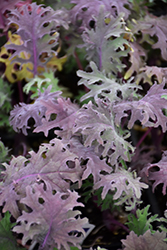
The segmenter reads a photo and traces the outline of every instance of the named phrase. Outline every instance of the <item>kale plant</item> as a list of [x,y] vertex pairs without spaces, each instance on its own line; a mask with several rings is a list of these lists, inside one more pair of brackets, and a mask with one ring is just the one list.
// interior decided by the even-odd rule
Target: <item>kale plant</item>
[[[111,215],[113,213],[126,214],[126,219],[123,223],[113,216],[106,226],[113,225],[117,228],[124,230],[124,236],[121,240],[122,250],[156,249],[167,250],[166,239],[166,207],[158,214],[149,212],[150,206],[144,202],[143,196],[151,185],[153,193],[162,186],[162,194],[165,200],[167,184],[167,149],[163,139],[166,135],[167,125],[167,15],[156,16],[155,10],[155,2],[146,0],[85,0],[57,1],[53,2],[45,1],[15,1],[1,0],[0,15],[1,36],[7,40],[1,45],[0,60],[2,65],[1,84],[0,109],[6,113],[0,127],[11,126],[15,132],[25,136],[43,134],[44,140],[36,150],[27,146],[23,154],[11,154],[1,141],[2,150],[0,180],[0,205],[2,209],[0,225],[0,247],[5,250],[16,249],[41,249],[45,250],[83,248],[86,237],[86,229],[91,228],[91,221],[82,212],[86,204],[92,199],[101,212]],[[78,88],[82,89],[80,101],[77,95],[70,93],[68,82],[63,87],[59,82],[60,70],[66,75],[68,66],[74,70],[78,78]],[[18,102],[11,93],[17,89],[19,93]],[[8,124],[6,116],[10,112]],[[151,142],[149,135],[153,137]],[[13,86],[11,91],[11,82]]]

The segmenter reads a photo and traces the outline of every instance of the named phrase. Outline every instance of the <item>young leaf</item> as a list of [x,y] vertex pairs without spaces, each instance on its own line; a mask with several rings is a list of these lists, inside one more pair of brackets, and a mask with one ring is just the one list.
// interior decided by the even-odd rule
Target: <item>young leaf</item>
[[12,93],[10,85],[1,78],[0,79],[0,108],[1,112],[2,110],[6,112],[6,113],[10,111],[11,109],[11,95]]
[[128,217],[128,222],[126,222],[130,231],[134,231],[135,234],[137,234],[137,236],[142,235],[148,230],[152,231],[150,232],[152,233],[156,232],[154,231],[151,223],[156,222],[154,221],[159,221],[158,216],[157,214],[149,217],[149,215],[152,213],[148,213],[148,212],[150,205],[147,205],[146,207],[140,210],[141,209],[137,209],[136,212],[136,216],[133,214],[129,214]]
[[63,94],[70,97],[70,93],[68,92],[67,88],[63,86],[59,86],[58,83],[58,78],[55,77],[53,72],[49,72],[49,73],[46,72],[42,74],[44,78],[42,78],[38,76],[35,77],[31,80],[24,86],[23,90],[27,95],[30,91],[34,93],[31,95],[31,99],[35,99],[39,96],[39,92],[42,93],[50,86],[48,85],[52,85],[51,92],[62,91],[62,96]]
[[0,174],[2,169],[3,171],[4,168],[2,164],[3,163],[7,161],[9,157],[8,155],[9,151],[7,147],[6,148],[4,144],[1,140],[0,138]]
[[[77,210],[73,211],[73,208],[77,206],[82,206],[84,205],[76,200],[79,198],[78,193],[70,191],[70,190],[66,193],[57,192],[56,194],[53,194],[51,186],[46,182],[46,187],[42,184],[34,184],[33,187],[27,186],[26,189],[26,197],[21,199],[21,203],[26,204],[33,211],[29,213],[23,211],[23,214],[16,220],[21,224],[14,227],[13,231],[19,233],[23,233],[23,237],[22,241],[25,245],[27,241],[31,239],[33,244],[34,240],[39,243],[41,249],[46,250],[52,250],[55,246],[59,249],[63,248],[66,250],[70,250],[70,245],[77,246],[80,250],[80,245],[84,232],[83,227],[87,220],[86,218],[80,219],[78,216],[80,215],[80,211]],[[82,233],[79,237],[78,233]]]

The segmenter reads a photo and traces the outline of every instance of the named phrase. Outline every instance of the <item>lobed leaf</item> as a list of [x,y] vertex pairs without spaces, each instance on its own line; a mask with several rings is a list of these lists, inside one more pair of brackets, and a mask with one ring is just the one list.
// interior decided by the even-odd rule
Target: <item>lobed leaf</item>
[[[13,23],[18,26],[17,33],[22,38],[20,39],[24,42],[20,45],[11,44],[4,46],[8,49],[16,50],[15,51],[11,58],[18,56],[12,62],[17,62],[22,64],[27,63],[33,63],[33,73],[35,77],[39,68],[45,68],[47,63],[46,58],[57,54],[53,49],[57,44],[58,38],[58,34],[56,31],[56,27],[60,25],[64,26],[65,28],[69,28],[66,20],[67,14],[63,10],[59,10],[55,11],[50,7],[43,8],[42,5],[38,5],[35,3],[30,4],[22,6],[21,10],[19,9],[12,10],[11,14],[12,14],[9,18],[9,24]],[[23,59],[19,57],[21,52],[25,52],[29,58]],[[48,56],[41,60],[41,58],[44,53]]]
[[119,200],[114,204],[118,205],[122,205],[124,202],[125,204],[126,210],[130,210],[134,209],[136,204],[138,203],[140,198],[141,198],[141,189],[144,188],[148,188],[148,185],[139,181],[140,177],[135,178],[135,175],[129,171],[123,170],[125,169],[121,169],[116,172],[109,175],[105,175],[101,176],[101,180],[97,182],[94,186],[94,189],[99,189],[97,188],[103,187],[103,190],[101,195],[103,200],[107,194],[110,190],[114,192],[113,200]]
[[70,182],[77,182],[81,183],[81,179],[83,171],[77,159],[77,155],[71,152],[65,148],[63,143],[59,139],[54,139],[48,144],[44,144],[40,147],[38,152],[30,151],[29,153],[30,157],[28,159],[22,156],[17,157],[13,157],[9,164],[4,163],[5,170],[1,172],[2,180],[0,184],[0,205],[4,204],[3,212],[10,211],[13,216],[17,218],[20,214],[17,202],[20,199],[25,196],[25,190],[27,186],[31,186],[35,183],[45,182],[50,184],[53,190],[65,192],[70,188]]
[[81,101],[82,101],[91,97],[94,97],[96,101],[99,97],[106,97],[112,102],[116,100],[125,99],[126,99],[135,92],[135,89],[140,89],[141,87],[133,83],[131,83],[132,79],[131,78],[129,82],[123,84],[119,83],[116,79],[112,79],[108,78],[104,72],[99,71],[96,65],[92,60],[90,63],[90,66],[93,72],[89,73],[80,70],[77,71],[77,75],[82,78],[79,80],[78,85],[80,85],[84,84],[90,91],[81,97]]
[[26,136],[27,134],[27,129],[31,128],[28,125],[28,121],[31,117],[34,119],[35,123],[34,127],[35,126],[40,126],[42,123],[42,118],[45,116],[46,108],[39,102],[43,99],[53,99],[58,97],[61,93],[60,91],[54,92],[55,93],[50,93],[51,87],[53,86],[49,86],[44,92],[45,93],[39,93],[39,97],[37,98],[33,104],[28,104],[22,103],[15,105],[13,110],[10,113],[10,119],[9,117],[10,123],[15,131],[18,132],[21,130]]
[[106,1],[92,0],[91,2],[87,0],[71,0],[70,2],[76,5],[72,8],[70,14],[72,21],[73,24],[75,24],[79,21],[82,21],[82,25],[81,27],[83,30],[83,27],[90,27],[90,23],[93,19],[94,21],[96,16],[97,17],[100,11],[102,5],[106,13],[110,13],[111,15],[115,17],[121,13],[125,13],[125,19],[127,19],[130,13],[130,11],[124,6],[126,5],[130,5],[130,3],[126,0],[120,0],[119,2],[115,0],[104,0]]
[[132,230],[125,240],[121,240],[124,246],[123,250],[148,250],[157,249],[166,250],[166,246],[167,246],[164,240],[166,236],[165,232],[160,232],[158,231],[153,234],[152,235],[149,229],[148,231],[146,231],[144,235],[140,235],[139,238]]
[[151,232],[151,233],[155,233],[155,232],[151,223],[156,222],[154,221],[159,221],[157,213],[156,215],[150,216],[151,213],[148,212],[150,205],[147,205],[145,208],[141,209],[137,209],[136,211],[136,215],[132,214],[129,214],[128,217],[128,222],[126,222],[130,231],[134,231],[135,234],[137,234],[137,236],[142,235],[148,230],[152,231]]
[[[4,73],[9,82],[13,83],[25,79],[26,77],[31,78],[33,77],[32,71],[31,73],[28,69],[28,68],[32,70],[33,66],[32,63],[25,63],[25,64],[21,66],[20,63],[17,63],[13,61],[18,57],[16,56],[12,58],[11,59],[12,54],[11,52],[7,52],[9,51],[4,47],[13,44],[17,45],[17,46],[22,44],[22,41],[19,35],[15,34],[12,34],[10,30],[8,33],[8,35],[9,39],[5,45],[1,47],[0,58],[0,62],[4,63],[6,67]],[[24,53],[26,52],[21,52],[19,56],[21,58],[26,60],[28,58],[28,54]]]
[[[158,186],[159,184],[163,184],[163,187],[162,192],[164,196],[166,194],[167,182],[167,151],[164,151],[162,158],[158,163],[150,163],[141,171],[146,174],[146,175],[150,181],[154,181],[153,186],[152,185],[153,191],[154,191],[157,185]],[[153,169],[157,167],[159,168],[157,172],[155,169]]]
[[112,108],[110,103],[104,103],[98,99],[97,105],[98,106],[94,105],[90,102],[82,107],[78,112],[73,130],[74,133],[81,133],[84,138],[84,146],[86,147],[95,145],[95,152],[99,152],[99,148],[101,148],[101,155],[104,157],[109,157],[110,163],[111,165],[115,165],[120,157],[126,161],[130,161],[130,155],[134,150],[133,146],[128,142],[124,139],[129,137],[129,134],[122,135],[119,131],[115,126],[113,116],[111,112]]
[[112,170],[112,168],[106,164],[106,163],[105,159],[101,160],[98,154],[94,151],[94,147],[92,146],[85,147],[82,143],[79,136],[74,136],[68,141],[67,146],[71,152],[77,155],[81,163],[84,159],[84,161],[87,161],[84,166],[85,168],[82,176],[82,180],[86,180],[91,173],[94,178],[94,183],[95,183],[99,180],[101,175],[100,174],[101,172],[105,172],[110,173]]
[[164,89],[165,83],[166,82],[164,82],[160,84],[154,83],[154,84],[149,90],[145,96],[138,101],[124,101],[117,104],[113,107],[113,111],[115,114],[115,120],[116,124],[120,124],[122,118],[124,117],[128,117],[128,111],[131,111],[130,120],[129,118],[128,127],[129,129],[133,127],[134,123],[138,120],[140,121],[143,126],[150,127],[156,127],[161,126],[164,133],[167,129],[167,117],[164,112],[165,111],[163,110],[167,108],[167,103],[165,98],[166,94],[166,89]]
[[[69,190],[67,193],[56,192],[56,194],[53,194],[51,186],[46,182],[46,189],[43,184],[34,184],[33,187],[27,186],[26,189],[26,197],[21,199],[21,203],[25,204],[33,211],[29,213],[23,211],[23,214],[17,219],[18,225],[14,227],[13,231],[19,233],[23,233],[23,237],[22,241],[24,245],[28,240],[32,240],[32,244],[35,241],[39,243],[41,248],[45,250],[52,250],[55,246],[59,249],[63,248],[67,250],[70,250],[70,244],[79,248],[80,250],[80,245],[82,238],[84,234],[83,225],[88,222],[86,218],[81,219],[77,216],[80,215],[80,211],[77,210],[73,211],[73,208],[77,206],[83,206],[83,204],[76,201],[79,197],[77,193]],[[82,233],[79,237],[78,233]]]
[[129,43],[125,38],[124,40],[123,34],[128,33],[125,28],[125,23],[123,19],[123,12],[118,17],[114,18],[112,15],[108,17],[109,21],[110,22],[106,23],[104,10],[105,9],[101,7],[99,14],[96,19],[95,28],[90,29],[85,29],[82,36],[84,43],[83,47],[85,47],[87,52],[86,58],[90,61],[94,61],[98,67],[99,71],[104,71],[108,74],[116,75],[118,71],[120,72],[124,66],[121,59],[122,57],[127,56],[129,49]]
[[[72,135],[72,127],[74,126],[74,122],[79,108],[77,104],[72,103],[70,99],[66,99],[61,97],[56,99],[55,101],[50,99],[46,100],[40,100],[40,104],[46,109],[45,118],[42,119],[41,124],[38,125],[34,131],[34,132],[38,132],[43,131],[46,136],[47,136],[49,130],[53,128],[55,128],[55,133],[65,139],[69,139]],[[52,114],[56,114],[56,119],[52,120],[51,118],[50,120]]]
[[159,49],[161,50],[161,54],[164,60],[167,60],[167,23],[166,25],[167,16],[163,16],[163,15],[159,17],[152,15],[147,15],[144,17],[145,18],[140,20],[136,23],[135,28],[136,34],[139,30],[143,35],[148,34],[152,37],[155,36],[157,37],[157,42],[154,42],[152,46],[153,49]]

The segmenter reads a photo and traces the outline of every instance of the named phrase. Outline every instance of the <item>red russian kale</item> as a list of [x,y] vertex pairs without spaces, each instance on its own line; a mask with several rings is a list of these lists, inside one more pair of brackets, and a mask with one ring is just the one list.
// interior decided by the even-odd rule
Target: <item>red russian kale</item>
[[[106,76],[103,72],[99,71],[96,65],[92,60],[90,64],[92,71],[91,73],[80,70],[77,71],[77,75],[82,78],[79,80],[78,85],[80,85],[84,84],[90,91],[81,97],[81,101],[82,101],[91,97],[92,97],[96,100],[100,97],[106,97],[112,102],[116,100],[120,100],[122,99],[126,100],[127,98],[135,93],[136,89],[141,89],[141,86],[139,86],[134,83],[133,84],[133,79],[131,79],[127,82],[125,83],[121,83],[117,80],[115,78],[111,79],[111,78]],[[100,83],[100,84],[97,83],[101,82]]]
[[[77,210],[73,211],[74,206],[83,206],[83,204],[76,201],[79,197],[77,193],[69,190],[65,193],[58,192],[55,194],[53,194],[52,188],[48,183],[40,184],[34,184],[32,187],[28,186],[26,188],[26,197],[22,198],[20,202],[31,208],[31,212],[27,212],[23,211],[23,214],[17,219],[18,225],[14,227],[13,231],[19,233],[23,233],[23,237],[22,242],[24,246],[28,240],[32,240],[32,244],[37,241],[40,245],[40,249],[46,250],[55,248],[62,249],[62,247],[67,250],[71,250],[69,244],[70,244],[79,248],[84,234],[83,226],[87,223],[87,218],[81,219],[77,217],[81,212]],[[79,237],[78,233],[82,233]]]
[[[45,67],[47,60],[41,60],[41,56],[45,53],[47,53],[48,57],[52,56],[57,53],[53,49],[58,43],[58,36],[57,27],[61,25],[65,28],[69,28],[66,20],[68,15],[63,10],[59,10],[55,11],[50,7],[43,8],[42,5],[38,5],[35,3],[28,5],[23,5],[22,8],[16,9],[11,11],[11,15],[9,18],[9,24],[14,24],[18,26],[17,33],[21,37],[22,45],[10,44],[4,46],[8,49],[16,50],[11,57],[11,58],[15,57],[17,54],[17,58],[11,61],[13,62],[15,61],[22,64],[25,63],[31,63],[33,66],[33,70],[34,76],[37,75],[38,69]],[[27,58],[25,59],[18,57],[21,52],[27,53]]]
[[[65,139],[69,139],[72,135],[72,129],[74,125],[74,122],[76,118],[77,112],[79,110],[79,106],[76,104],[72,103],[70,99],[66,99],[62,97],[60,97],[55,100],[50,98],[44,99],[39,100],[41,105],[46,109],[45,118],[42,119],[42,123],[34,130],[34,132],[38,132],[43,131],[46,136],[48,135],[48,131],[53,128],[55,128],[55,133]],[[56,119],[52,120],[50,116],[54,114],[56,114]],[[60,128],[62,130],[56,130],[56,128]]]
[[156,127],[161,126],[164,133],[167,129],[167,117],[164,112],[164,109],[167,109],[167,103],[166,99],[167,95],[167,90],[164,88],[165,84],[165,80],[164,82],[160,84],[154,83],[154,85],[152,86],[144,97],[138,101],[123,101],[120,103],[116,104],[113,108],[114,114],[115,112],[115,121],[118,126],[121,122],[122,117],[128,117],[128,111],[131,111],[129,123],[128,121],[128,127],[129,129],[133,127],[134,123],[138,120],[140,121],[143,126],[150,127]]
[[164,240],[166,237],[166,233],[164,232],[158,232],[158,231],[153,234],[152,235],[150,230],[148,230],[143,235],[137,236],[132,230],[125,240],[121,240],[121,241],[123,244],[124,245],[123,250],[150,250],[157,249],[166,250],[166,244],[164,241]]
[[101,6],[103,6],[105,13],[108,14],[113,15],[111,16],[115,17],[121,13],[124,13],[125,15],[125,19],[127,19],[130,13],[130,11],[126,8],[123,6],[128,5],[132,5],[126,0],[118,0],[120,1],[114,0],[102,0],[104,1],[98,0],[92,0],[91,2],[88,0],[71,0],[70,2],[74,4],[75,4],[70,13],[70,15],[72,18],[72,22],[73,24],[77,24],[77,21],[81,21],[82,23],[81,28],[88,27],[90,28],[90,23],[92,20],[95,21],[95,17],[97,17],[100,11]]
[[130,151],[133,152],[135,148],[127,141],[124,139],[129,137],[129,134],[120,134],[119,129],[115,126],[112,111],[112,107],[110,103],[104,103],[99,99],[96,106],[90,102],[82,107],[78,112],[73,130],[74,133],[81,133],[84,137],[84,146],[86,147],[95,146],[95,152],[99,152],[101,148],[101,155],[104,157],[108,156],[110,164],[113,165],[117,164],[120,157],[126,161],[130,161]]
[[5,169],[2,173],[3,177],[3,181],[0,190],[1,193],[0,198],[0,205],[4,204],[3,212],[10,211],[12,215],[16,218],[19,216],[19,210],[18,206],[17,201],[24,197],[26,192],[26,187],[34,184],[35,183],[49,183],[53,191],[57,191],[66,192],[70,187],[70,182],[77,182],[81,183],[81,181],[83,170],[80,165],[76,154],[70,152],[64,145],[61,141],[57,139],[53,139],[49,144],[44,144],[40,147],[38,152],[30,151],[29,153],[30,157],[26,158],[22,156],[15,158],[14,156],[9,164],[5,163],[4,164]]
[[[146,15],[144,19],[139,20],[135,26],[134,24],[134,29],[135,33],[140,32],[144,35],[145,34],[149,34],[151,37],[156,36],[158,40],[157,41],[156,43],[153,43],[152,48],[155,49],[159,49],[161,50],[161,54],[164,59],[167,60],[167,16],[161,16],[159,17],[151,15]],[[144,37],[143,40],[145,39]]]
[[[162,158],[158,163],[148,164],[141,172],[142,176],[145,173],[148,178],[149,181],[154,181],[153,185],[152,186],[153,191],[155,190],[156,186],[160,185],[158,184],[163,184],[163,187],[162,192],[164,196],[166,194],[167,182],[167,151],[165,151],[162,156]],[[156,169],[158,166],[159,170],[157,171]]]
[[135,173],[121,169],[114,173],[112,173],[108,175],[101,175],[101,180],[94,184],[94,189],[99,189],[97,188],[103,187],[103,190],[101,195],[103,200],[107,194],[109,190],[113,191],[114,195],[112,199],[117,200],[116,205],[122,205],[124,202],[126,210],[130,210],[134,209],[137,203],[140,203],[141,193],[141,189],[144,188],[149,188],[146,184],[139,181],[141,178],[135,176]]
[[15,6],[17,2],[21,2],[18,0],[0,0],[0,29],[4,29],[6,25],[6,21],[7,23],[8,21],[7,17],[6,19],[4,15],[5,11],[14,9],[14,5]]
[[85,147],[81,142],[81,140],[79,136],[73,136],[67,144],[67,146],[72,153],[77,154],[78,157],[81,163],[84,160],[88,162],[84,165],[84,171],[82,176],[82,180],[83,180],[89,177],[90,174],[92,174],[94,178],[94,183],[96,183],[101,177],[101,173],[102,171],[108,173],[112,172],[112,168],[106,164],[106,163],[105,159],[101,160],[99,157],[100,155],[100,151],[99,154],[95,152],[94,147],[95,146],[91,146]]
[[50,86],[43,92],[45,93],[39,93],[39,97],[37,98],[33,104],[28,104],[22,103],[15,105],[14,109],[11,111],[10,116],[10,123],[15,131],[18,132],[21,130],[26,136],[27,134],[27,129],[31,128],[28,125],[28,121],[31,117],[34,119],[35,123],[35,127],[38,126],[40,126],[42,123],[42,119],[45,115],[46,109],[41,103],[42,100],[47,100],[45,99],[51,100],[56,98],[62,93],[59,91],[52,93],[50,91],[52,86]]
[[100,7],[100,11],[98,15],[95,19],[96,23],[94,28],[90,29],[85,28],[84,32],[82,34],[82,38],[85,44],[81,47],[85,47],[87,52],[87,56],[86,56],[89,61],[92,60],[95,62],[99,70],[108,74],[114,75],[124,67],[121,58],[127,56],[129,49],[129,43],[123,36],[128,32],[125,28],[125,23],[123,19],[123,12],[116,18],[112,16],[113,15],[108,16],[109,21],[107,23],[107,17],[105,16],[104,9]]

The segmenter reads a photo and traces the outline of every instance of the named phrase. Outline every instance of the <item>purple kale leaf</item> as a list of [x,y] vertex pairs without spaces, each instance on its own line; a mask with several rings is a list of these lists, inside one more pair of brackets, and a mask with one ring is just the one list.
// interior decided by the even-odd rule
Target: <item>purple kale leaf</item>
[[90,23],[91,21],[95,21],[95,17],[97,17],[100,11],[101,6],[103,6],[105,13],[112,15],[114,17],[115,17],[121,13],[123,13],[125,14],[125,18],[126,20],[130,13],[130,12],[126,7],[125,9],[125,5],[130,5],[130,3],[126,0],[119,0],[121,1],[113,0],[102,0],[104,1],[98,0],[92,0],[91,2],[88,0],[71,0],[70,2],[74,4],[76,4],[75,5],[70,12],[70,16],[72,17],[72,22],[74,25],[78,22],[76,21],[82,21],[81,27],[82,29],[85,27],[90,28]]
[[115,165],[120,157],[126,161],[130,161],[130,151],[133,152],[134,150],[133,146],[129,142],[124,139],[130,135],[126,133],[125,135],[120,134],[119,129],[115,127],[113,114],[112,113],[112,108],[110,103],[103,103],[100,99],[95,106],[92,102],[90,102],[82,107],[78,112],[77,116],[73,130],[74,133],[80,133],[85,138],[83,143],[85,147],[94,146],[95,152],[99,152],[99,148],[101,148],[101,155],[104,157],[108,156],[110,161],[111,165]]
[[94,183],[95,183],[99,180],[101,176],[100,174],[102,171],[105,172],[110,173],[112,170],[112,168],[107,165],[105,159],[101,160],[100,158],[100,154],[95,153],[94,148],[93,146],[85,147],[81,142],[80,137],[74,136],[70,139],[70,140],[67,145],[69,149],[72,153],[76,154],[80,160],[81,163],[83,160],[87,161],[82,177],[82,180],[86,179],[91,174],[93,175],[94,179]]
[[[77,210],[73,211],[73,208],[77,206],[83,206],[83,204],[76,201],[79,197],[77,193],[69,190],[67,193],[58,192],[54,195],[50,185],[47,182],[45,188],[43,184],[34,184],[33,187],[27,186],[26,189],[26,197],[22,198],[20,202],[27,205],[32,211],[28,213],[28,212],[23,211],[23,214],[17,219],[18,225],[14,227],[13,231],[18,233],[22,233],[23,235],[22,243],[25,244],[28,240],[32,240],[32,244],[37,241],[40,245],[40,249],[47,250],[51,250],[55,247],[61,249],[70,250],[70,244],[79,248],[80,248],[80,244],[84,234],[83,226],[88,222],[86,218],[81,219],[77,216],[80,215],[80,211]],[[78,233],[81,233],[79,237]]]
[[4,29],[8,20],[9,19],[5,18],[4,14],[7,9],[9,11],[15,8],[14,7],[18,1],[19,2],[21,1],[17,0],[0,0],[0,29]]
[[151,85],[153,84],[152,80],[153,76],[156,77],[156,81],[157,79],[158,83],[161,83],[162,82],[164,77],[167,77],[167,69],[165,68],[154,66],[145,66],[141,68],[137,76],[136,77],[136,81],[137,85],[142,79],[144,81],[142,82],[147,82]]
[[102,199],[104,199],[110,189],[112,191],[114,192],[113,200],[117,200],[116,205],[122,205],[124,202],[126,210],[131,210],[135,208],[135,206],[139,201],[141,197],[141,190],[142,188],[146,188],[149,186],[144,183],[140,182],[140,177],[136,177],[134,173],[127,171],[123,169],[119,170],[118,168],[118,171],[109,175],[101,175],[101,180],[100,180],[94,185],[94,189],[99,189],[97,188],[103,187],[102,195]]
[[0,205],[3,205],[5,203],[3,210],[4,212],[9,210],[14,217],[17,218],[19,214],[19,210],[17,206],[17,201],[21,198],[25,196],[25,188],[36,183],[45,182],[50,183],[53,190],[66,192],[70,187],[70,182],[77,182],[81,183],[81,179],[83,171],[79,163],[77,155],[69,151],[60,140],[54,139],[48,144],[42,144],[40,147],[38,152],[30,151],[29,153],[30,157],[26,158],[22,156],[15,158],[14,156],[9,164],[5,163],[4,164],[5,169],[2,173],[3,181],[0,187]]
[[167,246],[164,240],[166,237],[166,236],[165,232],[158,232],[158,231],[153,234],[152,235],[150,230],[148,230],[143,235],[137,236],[132,230],[125,240],[121,240],[124,246],[123,250],[150,250],[157,249],[166,250],[167,248]]
[[121,71],[124,66],[121,59],[122,57],[127,56],[129,49],[129,42],[122,36],[126,33],[128,33],[125,28],[125,23],[123,19],[123,13],[118,16],[115,19],[112,15],[107,18],[110,20],[107,24],[106,17],[104,14],[104,9],[102,8],[99,13],[99,14],[96,18],[96,23],[95,28],[89,29],[85,29],[82,36],[84,43],[83,47],[85,47],[87,52],[87,59],[90,61],[94,61],[100,71],[105,71],[106,73],[115,75],[119,71]]
[[[144,67],[145,63],[146,62],[142,59],[144,58],[146,59],[147,55],[146,57],[146,52],[142,46],[136,42],[130,42],[130,45],[131,49],[129,53],[130,59],[129,57],[129,61],[131,64],[130,68],[128,70],[125,74],[124,78],[127,79],[133,75],[134,73],[134,71],[137,75],[136,77],[138,77],[138,75],[139,72],[142,67]],[[139,81],[138,79],[137,81]]]
[[[140,21],[138,21],[134,27],[135,32],[141,32],[143,35],[148,34],[152,37],[155,36],[157,37],[157,42],[155,43],[153,43],[152,48],[155,49],[159,49],[161,50],[161,54],[164,60],[167,60],[167,24],[166,19],[167,21],[167,16],[163,16],[163,15],[159,17],[151,15],[146,15],[145,18]],[[143,39],[144,41],[144,36]],[[146,38],[148,39],[147,36]],[[146,41],[147,43],[147,40]]]
[[[67,15],[63,10],[59,10],[55,11],[50,7],[43,8],[42,5],[38,5],[35,3],[33,3],[29,5],[25,5],[20,9],[16,9],[11,11],[11,17],[9,17],[9,24],[15,23],[18,26],[17,33],[21,37],[22,43],[21,45],[12,44],[4,46],[8,49],[15,50],[11,58],[17,56],[17,58],[11,61],[13,62],[15,61],[22,64],[25,63],[31,63],[33,66],[33,70],[34,76],[37,75],[38,70],[41,66],[43,68],[47,62],[47,60],[41,60],[42,54],[47,53],[48,57],[49,57],[55,54],[56,56],[56,52],[52,49],[57,45],[58,37],[58,32],[56,32],[57,26],[63,25],[66,29],[68,26],[66,19]],[[21,52],[27,53],[28,57],[25,59],[18,57]]]
[[10,116],[10,123],[15,131],[18,132],[21,130],[26,136],[27,134],[27,129],[31,128],[28,125],[28,121],[31,117],[34,119],[35,123],[34,127],[40,126],[42,123],[42,119],[45,115],[46,109],[47,108],[42,105],[41,104],[41,100],[51,100],[58,97],[61,93],[60,91],[54,92],[55,93],[50,93],[51,87],[50,85],[44,92],[45,93],[39,93],[39,97],[37,98],[33,104],[28,104],[22,103],[15,105],[14,109],[11,111]]
[[[41,99],[40,101],[40,105],[41,105],[46,109],[45,118],[43,118],[41,124],[40,123],[34,131],[34,132],[38,132],[43,131],[46,136],[47,136],[49,130],[53,128],[59,128],[62,130],[56,130],[55,133],[61,137],[65,139],[69,139],[71,137],[72,133],[72,128],[74,125],[74,123],[79,107],[78,105],[71,102],[70,99],[66,99],[62,97],[58,98],[56,99],[58,100],[50,99]],[[50,118],[52,114],[56,114],[56,119],[52,120]]]
[[167,117],[164,112],[164,109],[167,109],[167,100],[166,102],[167,93],[166,89],[164,89],[165,82],[162,83],[158,85],[156,82],[153,86],[152,86],[144,97],[138,101],[124,101],[117,104],[113,107],[113,110],[115,114],[115,120],[116,124],[120,124],[122,118],[124,117],[128,117],[128,111],[131,111],[129,123],[128,121],[128,127],[129,129],[133,127],[134,123],[138,120],[140,121],[143,126],[150,127],[156,127],[161,126],[164,133],[167,129]]
[[[147,176],[149,181],[154,181],[153,186],[152,185],[153,191],[154,191],[157,185],[158,186],[159,184],[163,184],[163,187],[162,192],[164,196],[166,194],[167,182],[167,152],[166,150],[163,154],[162,159],[157,163],[152,163],[154,164],[149,163],[141,172],[143,176],[143,172]],[[158,166],[159,170],[157,172],[157,168]]]

